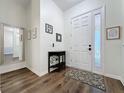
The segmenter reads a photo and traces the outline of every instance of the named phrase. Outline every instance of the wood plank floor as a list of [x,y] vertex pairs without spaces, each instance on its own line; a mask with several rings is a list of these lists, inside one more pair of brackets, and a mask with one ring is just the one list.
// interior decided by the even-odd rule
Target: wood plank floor
[[88,85],[72,79],[68,79],[64,77],[65,72],[73,68],[65,68],[67,69],[59,72],[56,72],[49,74],[44,75],[43,77],[39,77],[35,75],[35,74],[28,70],[29,69],[24,68],[24,69],[14,71],[9,73],[4,74],[3,73],[1,77],[2,83],[2,93],[124,93],[124,88],[120,81],[113,79],[105,77],[106,92],[102,91],[98,89]]

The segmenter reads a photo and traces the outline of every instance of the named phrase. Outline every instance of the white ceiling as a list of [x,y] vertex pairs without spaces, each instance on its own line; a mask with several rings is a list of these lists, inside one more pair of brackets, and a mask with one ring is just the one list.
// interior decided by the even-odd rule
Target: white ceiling
[[64,11],[68,9],[81,2],[85,0],[52,0]]
[[[64,11],[68,9],[81,2],[85,0],[53,0],[57,5],[59,7]],[[14,0],[15,2],[20,4],[26,6],[29,4],[30,0]]]

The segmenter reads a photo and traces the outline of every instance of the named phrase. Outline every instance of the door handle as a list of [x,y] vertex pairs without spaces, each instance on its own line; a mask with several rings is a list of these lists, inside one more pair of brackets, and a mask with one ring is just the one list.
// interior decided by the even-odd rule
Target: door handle
[[91,45],[88,46],[91,47]]
[[89,52],[90,51],[93,49],[89,48]]

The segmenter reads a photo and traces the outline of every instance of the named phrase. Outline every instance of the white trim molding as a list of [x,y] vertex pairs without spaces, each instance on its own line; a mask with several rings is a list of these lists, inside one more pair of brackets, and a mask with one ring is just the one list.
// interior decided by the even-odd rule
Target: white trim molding
[[38,76],[40,77],[48,73],[48,71],[40,72],[34,69],[27,66],[25,67],[27,68],[32,72]]
[[106,77],[107,77],[115,79],[121,81],[121,82],[123,85],[124,87],[124,79],[120,76],[118,75],[108,74],[107,73],[103,75]]
[[104,76],[115,79],[120,80],[121,80],[121,76],[117,75],[110,74],[106,73],[105,75],[104,73]]
[[120,76],[118,75],[106,74],[104,76],[115,79],[121,81],[121,82],[123,85],[124,87],[124,79]]
[[122,78],[121,77],[121,82],[123,85],[124,87],[124,79]]
[[18,62],[20,63],[7,64],[1,65],[0,68],[0,74],[6,73],[9,72],[20,69],[27,67],[25,66],[25,62]]

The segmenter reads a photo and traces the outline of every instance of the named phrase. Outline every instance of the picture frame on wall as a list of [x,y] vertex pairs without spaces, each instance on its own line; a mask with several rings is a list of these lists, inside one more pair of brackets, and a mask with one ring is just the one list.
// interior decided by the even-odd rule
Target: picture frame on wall
[[53,26],[47,23],[45,23],[45,32],[51,34],[53,34]]
[[120,26],[114,26],[116,27],[111,27],[106,29],[106,36],[107,40],[113,40],[120,39]]
[[58,33],[56,33],[56,41],[58,42],[62,42],[62,35]]

